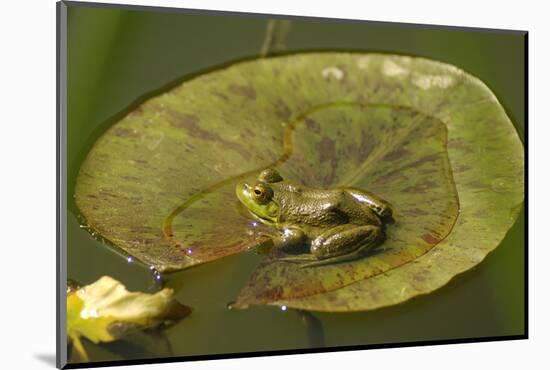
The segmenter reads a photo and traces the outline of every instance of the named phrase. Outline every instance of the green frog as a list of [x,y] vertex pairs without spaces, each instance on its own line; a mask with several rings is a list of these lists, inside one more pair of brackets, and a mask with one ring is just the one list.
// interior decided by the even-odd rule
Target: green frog
[[[385,231],[386,225],[393,222],[393,211],[390,204],[376,195],[361,189],[342,187],[330,189],[310,188],[284,180],[277,170],[269,168],[260,173],[255,184],[239,183],[236,187],[236,195],[240,201],[256,219],[276,229],[276,234],[271,236],[275,247],[289,254],[281,259],[293,262],[306,262],[300,267],[310,267],[341,262],[361,257],[368,251],[385,241]],[[309,253],[290,254],[305,246],[309,248]]]

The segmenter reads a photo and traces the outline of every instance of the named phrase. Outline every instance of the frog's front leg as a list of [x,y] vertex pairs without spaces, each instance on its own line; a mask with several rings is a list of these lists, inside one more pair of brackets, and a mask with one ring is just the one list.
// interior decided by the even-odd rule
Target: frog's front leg
[[380,244],[385,238],[384,233],[379,226],[370,225],[359,226],[347,224],[340,225],[324,232],[311,242],[310,255],[284,258],[283,260],[294,262],[307,262],[300,267],[312,267],[316,266],[342,262],[358,258],[372,248]]
[[276,235],[272,236],[273,244],[276,249],[280,249],[286,252],[291,251],[304,244],[306,240],[306,234],[301,230],[296,228],[288,227],[283,227],[281,231]]

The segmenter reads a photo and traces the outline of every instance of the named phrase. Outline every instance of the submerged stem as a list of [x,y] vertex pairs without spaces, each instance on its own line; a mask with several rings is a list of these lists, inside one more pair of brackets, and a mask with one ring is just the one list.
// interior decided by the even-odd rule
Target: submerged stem
[[286,50],[286,43],[291,24],[292,23],[288,20],[269,19],[267,23],[266,30],[266,34],[260,52],[260,57],[265,57],[277,52],[280,51]]
[[301,317],[306,327],[307,332],[308,336],[308,340],[311,348],[320,348],[326,346],[325,341],[324,332],[324,328],[322,323],[312,312],[304,310],[296,310]]
[[79,337],[78,336],[74,336],[73,338],[72,336],[72,342],[73,348],[76,352],[82,363],[83,362],[89,362],[89,357]]

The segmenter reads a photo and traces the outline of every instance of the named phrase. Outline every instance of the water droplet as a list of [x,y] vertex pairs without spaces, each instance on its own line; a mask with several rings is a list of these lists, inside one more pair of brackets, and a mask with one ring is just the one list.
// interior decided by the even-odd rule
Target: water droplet
[[287,310],[287,306],[286,305],[282,305],[281,307],[280,305],[280,309],[283,311],[286,311]]
[[132,256],[128,256],[127,258],[127,262],[130,263],[134,262],[133,261],[133,257]]
[[189,255],[191,255],[193,252],[192,248],[190,246],[188,249],[187,247],[186,253]]
[[232,302],[227,303],[226,307],[228,310],[232,310],[234,307],[232,306],[236,303],[234,301],[230,301]]

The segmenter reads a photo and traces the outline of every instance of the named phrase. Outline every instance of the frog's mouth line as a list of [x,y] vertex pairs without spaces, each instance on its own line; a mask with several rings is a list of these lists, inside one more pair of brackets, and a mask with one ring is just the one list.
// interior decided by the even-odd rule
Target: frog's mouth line
[[260,215],[256,214],[250,210],[248,210],[249,215],[250,214],[256,219],[266,224],[273,225],[277,223],[271,219],[262,217]]

